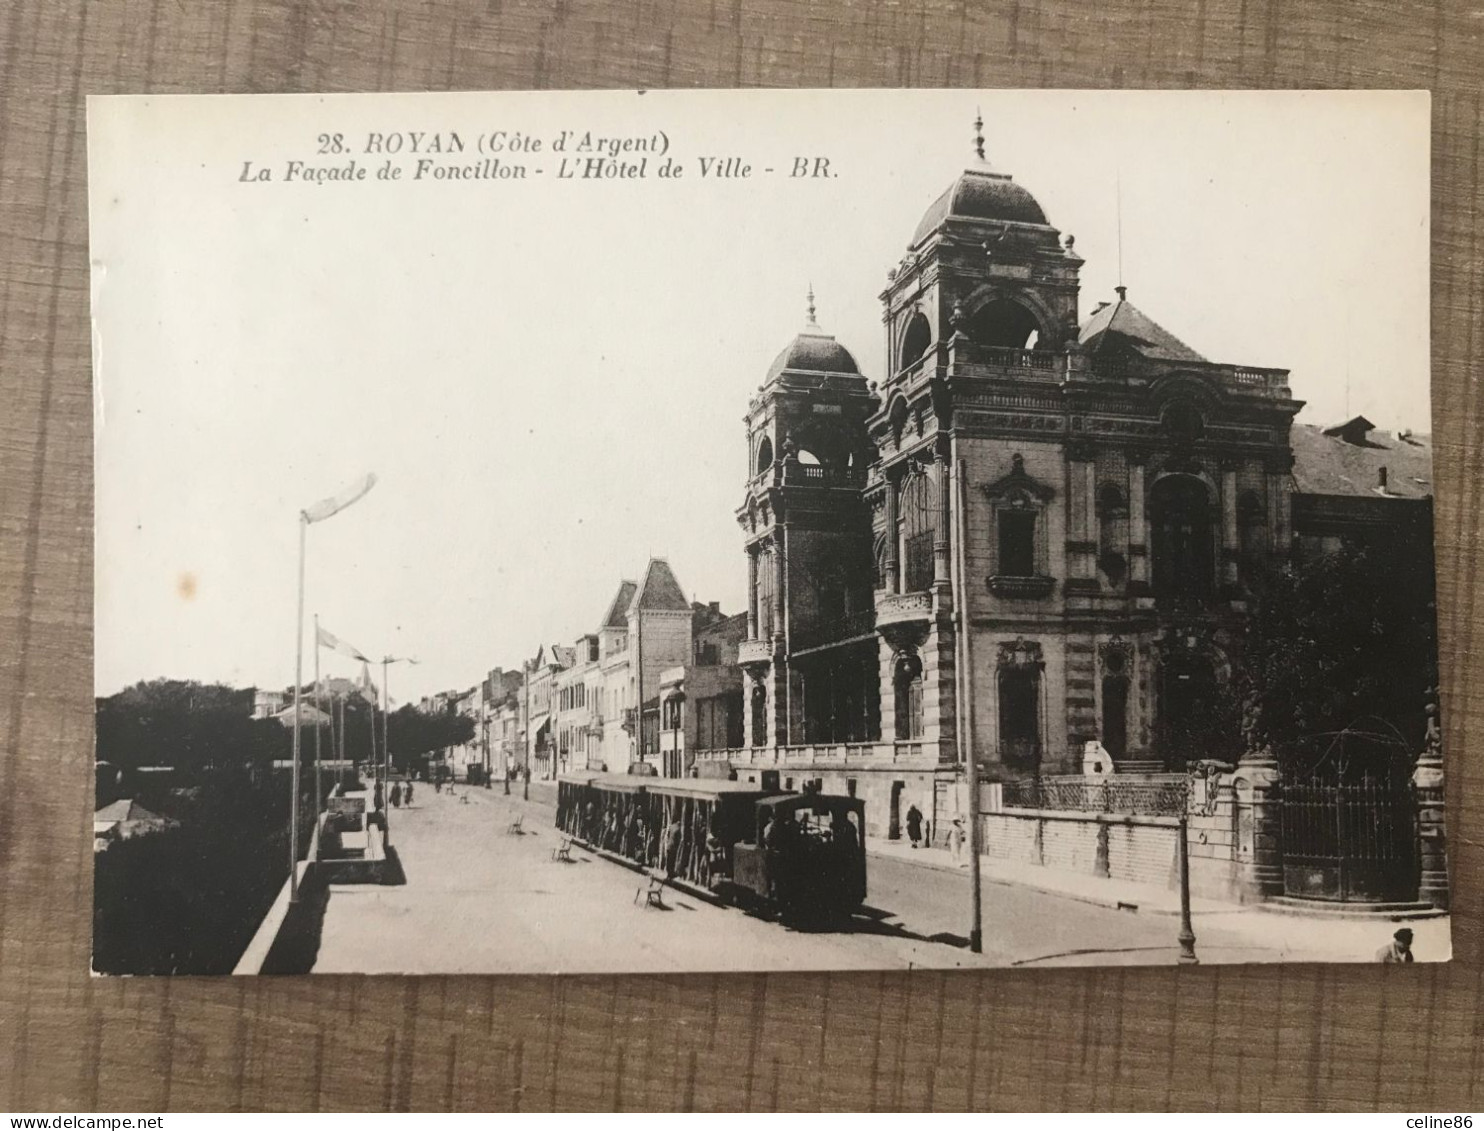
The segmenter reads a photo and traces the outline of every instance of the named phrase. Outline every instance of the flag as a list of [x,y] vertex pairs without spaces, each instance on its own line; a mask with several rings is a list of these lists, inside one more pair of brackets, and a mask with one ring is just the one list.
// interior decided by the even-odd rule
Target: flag
[[347,642],[341,640],[322,627],[317,627],[317,643],[321,646],[326,647],[368,664],[368,658],[358,649]]
[[378,700],[377,690],[371,678],[367,661],[363,659],[363,664],[359,692],[368,704],[376,707]]
[[338,495],[318,502],[302,511],[305,522],[312,523],[322,521],[329,518],[357,501],[370,491],[377,481],[375,473],[369,473]]

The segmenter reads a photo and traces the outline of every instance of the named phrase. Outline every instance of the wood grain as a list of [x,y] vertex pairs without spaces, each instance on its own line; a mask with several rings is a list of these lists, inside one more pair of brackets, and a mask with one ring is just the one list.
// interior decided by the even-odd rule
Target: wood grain
[[[0,11],[0,735],[0,1110],[643,1108],[1192,1108],[1476,1110],[1484,1106],[1481,885],[1484,868],[1484,766],[1469,744],[1484,726],[1476,653],[1484,620],[1476,610],[1484,452],[1478,366],[1482,325],[1480,123],[1484,12],[1461,3],[1245,0],[1008,2],[985,8],[933,0],[858,0],[852,3],[505,0],[407,3],[392,10],[329,0],[188,4],[115,0],[15,0]],[[736,85],[799,86],[1428,87],[1434,91],[1433,314],[1440,587],[1457,959],[1451,965],[714,977],[98,980],[89,978],[91,753],[92,467],[83,96],[106,92],[319,91]],[[1385,301],[1386,279],[1355,303]]]

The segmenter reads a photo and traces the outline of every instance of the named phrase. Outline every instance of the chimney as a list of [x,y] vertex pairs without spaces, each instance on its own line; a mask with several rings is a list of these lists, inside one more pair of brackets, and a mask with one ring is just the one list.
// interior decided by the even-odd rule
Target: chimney
[[709,603],[709,608],[712,614],[720,615],[720,601],[713,601]]

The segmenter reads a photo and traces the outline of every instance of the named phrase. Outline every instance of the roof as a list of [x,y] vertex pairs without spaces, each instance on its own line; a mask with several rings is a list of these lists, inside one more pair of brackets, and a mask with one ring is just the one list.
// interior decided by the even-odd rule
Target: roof
[[984,169],[966,169],[943,194],[932,203],[922,217],[913,235],[911,246],[917,247],[949,218],[961,218],[1046,225],[1048,221],[1042,208],[1032,195],[1009,176]]
[[770,380],[786,370],[851,374],[858,375],[860,370],[852,354],[831,335],[826,334],[817,326],[811,323],[783,350],[777,355],[769,368],[767,376]]
[[[1304,494],[1381,498],[1429,498],[1433,496],[1431,436],[1399,435],[1375,431],[1363,436],[1364,443],[1348,442],[1334,429],[1322,429],[1314,425],[1295,423],[1290,430],[1290,441],[1295,461],[1293,475],[1297,489]],[[1380,470],[1386,468],[1386,490],[1380,490]]]
[[95,811],[94,822],[159,821],[166,819],[148,810],[131,799],[119,799]]
[[[300,721],[302,725],[329,725],[331,721],[329,714],[320,710],[305,698],[301,697],[300,712]],[[291,704],[282,710],[272,715],[286,727],[294,726],[295,716],[294,706]]]
[[647,565],[643,580],[636,589],[628,610],[631,615],[640,609],[691,612],[691,606],[667,562],[661,558],[652,558]]
[[620,587],[603,619],[601,627],[606,628],[627,628],[626,614],[637,588],[637,583],[630,580],[625,580],[620,582]]
[[1110,345],[1123,344],[1149,359],[1182,362],[1203,362],[1207,360],[1132,305],[1121,293],[1117,301],[1100,306],[1079,328],[1079,344],[1089,353],[1096,353]]

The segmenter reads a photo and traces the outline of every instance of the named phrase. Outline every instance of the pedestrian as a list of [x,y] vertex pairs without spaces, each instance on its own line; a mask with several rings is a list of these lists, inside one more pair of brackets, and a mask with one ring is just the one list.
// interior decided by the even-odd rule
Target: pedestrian
[[373,793],[373,809],[378,812],[384,808],[384,800],[383,785],[381,781],[377,780]]
[[966,833],[962,817],[954,817],[950,832],[950,844],[952,851],[952,857],[955,864],[961,865],[963,861]]
[[909,808],[906,819],[911,849],[918,849],[922,834],[923,815],[914,803]]
[[1411,963],[1415,961],[1411,948],[1413,937],[1413,930],[1404,927],[1394,932],[1393,941],[1379,950],[1376,956],[1376,960],[1382,963]]
[[402,800],[402,791],[400,783],[393,783],[391,790],[390,798],[393,807],[400,808]]
[[683,832],[683,826],[678,812],[666,829],[664,851],[664,864],[668,876],[673,879],[679,868],[679,861]]
[[406,783],[406,787],[403,800],[407,807],[411,807],[413,792],[413,784],[410,780]]

